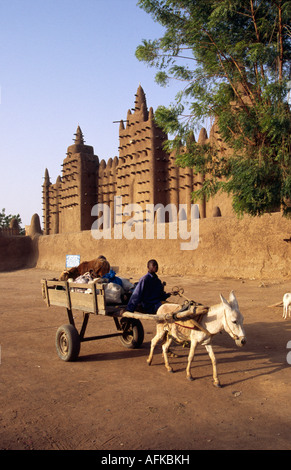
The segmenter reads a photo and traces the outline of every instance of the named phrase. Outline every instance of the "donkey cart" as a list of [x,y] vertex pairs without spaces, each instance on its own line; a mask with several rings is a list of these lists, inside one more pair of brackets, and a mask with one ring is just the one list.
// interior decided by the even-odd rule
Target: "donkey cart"
[[[72,282],[41,279],[43,298],[48,307],[53,306],[66,307],[69,323],[59,327],[56,334],[56,347],[58,356],[64,361],[75,361],[79,355],[81,343],[84,342],[118,336],[123,346],[127,348],[137,348],[142,345],[144,337],[144,330],[142,324],[138,318],[134,318],[134,313],[129,317],[123,317],[121,312],[126,309],[126,305],[107,305],[106,300],[105,285],[92,282],[85,284],[81,284]],[[90,314],[112,317],[114,321],[117,332],[109,334],[97,336],[85,337],[86,330],[88,323]],[[83,312],[83,321],[79,333],[75,323],[73,313],[75,309]]]

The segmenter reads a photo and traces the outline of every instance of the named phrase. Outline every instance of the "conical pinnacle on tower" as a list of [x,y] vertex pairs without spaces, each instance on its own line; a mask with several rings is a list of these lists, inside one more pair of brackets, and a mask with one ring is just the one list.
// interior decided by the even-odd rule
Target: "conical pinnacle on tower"
[[45,172],[44,181],[44,185],[50,185],[50,179],[48,170],[46,167]]
[[205,128],[203,128],[205,127],[201,128],[198,139],[198,144],[202,145],[205,144],[208,138],[207,132]]
[[76,133],[74,134],[75,136],[75,144],[82,144],[83,146],[84,142],[83,134],[79,125],[78,125]]
[[135,95],[136,99],[135,100],[135,111],[140,111],[142,114],[145,120],[147,120],[148,116],[148,112],[147,108],[146,97],[143,89],[140,84]]
[[188,135],[187,139],[186,146],[188,150],[192,148],[190,147],[195,143],[195,139],[194,132],[191,130]]
[[143,103],[147,104],[146,103],[146,99],[145,94],[143,89],[140,84],[137,90],[137,93],[135,94],[136,98],[135,102],[136,106],[137,107],[138,107]]

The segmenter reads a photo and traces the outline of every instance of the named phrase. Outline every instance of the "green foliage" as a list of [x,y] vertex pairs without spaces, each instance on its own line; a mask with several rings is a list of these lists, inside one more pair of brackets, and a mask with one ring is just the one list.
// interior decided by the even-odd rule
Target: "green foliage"
[[[211,197],[221,190],[233,195],[233,207],[237,214],[260,215],[282,205],[288,215],[288,201],[291,197],[291,140],[290,135],[291,127],[290,108],[287,102],[288,85],[291,75],[291,30],[290,25],[291,1],[279,0],[139,0],[138,5],[165,27],[164,36],[159,39],[143,41],[136,51],[137,58],[158,69],[156,81],[164,86],[174,79],[182,82],[181,92],[176,96],[175,104],[168,107],[158,107],[155,116],[156,121],[168,134],[176,137],[167,141],[166,148],[177,152],[177,164],[191,167],[205,175],[205,181],[200,190],[195,192],[194,198]],[[223,158],[213,143],[205,145],[189,144],[189,135],[198,129],[202,122],[208,117],[214,117],[221,137],[228,147],[232,149],[231,157]],[[181,146],[187,146],[186,152],[180,153]]]
[[24,229],[22,228],[21,227],[22,222],[19,214],[15,215],[10,215],[12,214],[6,215],[5,213],[5,209],[4,207],[0,213],[0,229],[3,228],[9,228],[9,224],[14,217],[17,221],[20,228],[20,234],[24,234]]

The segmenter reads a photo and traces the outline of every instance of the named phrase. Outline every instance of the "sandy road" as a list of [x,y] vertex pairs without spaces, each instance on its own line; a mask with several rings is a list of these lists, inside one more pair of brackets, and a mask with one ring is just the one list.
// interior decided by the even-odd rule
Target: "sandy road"
[[[169,289],[175,285],[184,287],[186,295],[208,305],[219,303],[219,291],[227,297],[230,290],[234,289],[244,316],[248,343],[243,349],[238,349],[227,334],[217,335],[214,340],[219,375],[224,388],[216,390],[212,385],[212,367],[205,349],[199,348],[193,364],[194,382],[188,382],[184,376],[188,350],[177,346],[175,350],[179,357],[171,359],[175,374],[168,374],[163,364],[160,346],[155,354],[152,367],[147,367],[146,360],[154,327],[152,321],[144,321],[145,339],[142,348],[137,350],[126,350],[117,338],[83,343],[78,361],[74,363],[65,363],[58,358],[54,344],[57,327],[68,322],[64,309],[55,307],[47,308],[41,296],[40,279],[53,277],[57,273],[47,272],[35,268],[0,274],[0,306],[1,384],[0,449],[134,450],[251,449],[290,449],[291,413],[290,389],[291,385],[291,366],[287,361],[287,344],[291,337],[291,319],[282,320],[282,308],[266,308],[271,304],[280,301],[284,293],[290,290],[288,282],[230,279],[215,280],[163,277]],[[87,334],[103,334],[116,330],[112,319],[91,316]]]

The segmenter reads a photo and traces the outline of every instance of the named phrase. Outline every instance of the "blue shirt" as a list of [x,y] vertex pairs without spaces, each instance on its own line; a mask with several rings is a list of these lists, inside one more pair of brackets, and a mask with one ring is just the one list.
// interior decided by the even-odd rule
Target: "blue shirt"
[[144,310],[148,313],[156,313],[157,309],[162,305],[161,301],[166,299],[168,296],[164,291],[164,287],[162,283],[156,274],[152,274],[149,272],[141,278],[138,283],[134,290],[129,302],[127,306],[127,310],[133,313],[138,305],[141,305]]

